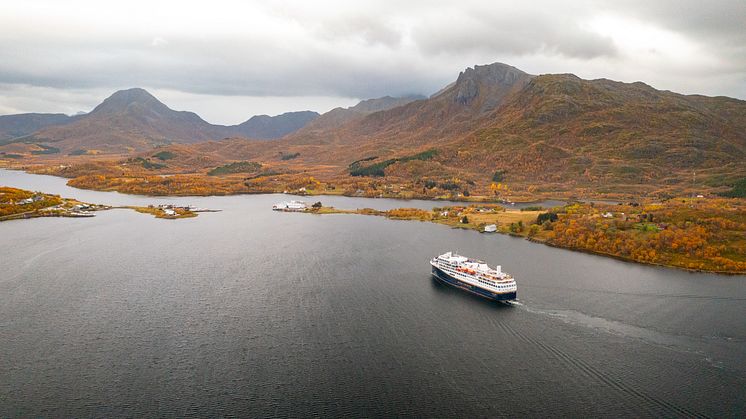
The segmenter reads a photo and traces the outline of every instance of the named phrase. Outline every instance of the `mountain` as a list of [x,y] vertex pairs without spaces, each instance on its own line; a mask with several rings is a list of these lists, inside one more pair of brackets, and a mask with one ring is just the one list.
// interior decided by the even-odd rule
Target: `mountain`
[[417,100],[425,99],[425,96],[411,95],[410,96],[398,97],[385,96],[385,97],[364,100],[351,107],[345,108],[338,107],[322,115],[310,124],[308,126],[306,132],[312,132],[322,130],[334,129],[352,121],[360,119],[372,113],[393,108],[407,104]]
[[446,141],[453,141],[477,128],[482,123],[477,121],[486,118],[490,111],[494,111],[507,97],[523,88],[534,76],[502,63],[485,66],[476,66],[461,73],[456,82],[433,97],[415,100],[411,98],[394,101],[389,98],[378,99],[387,107],[366,101],[346,110],[345,118],[338,118],[335,110],[323,115],[306,127],[288,136],[272,146],[288,148],[306,145],[308,150],[294,150],[304,155],[307,162],[330,164],[334,159],[339,163],[353,161],[372,156],[386,157],[400,149],[412,150],[422,147],[431,147]]
[[508,100],[490,121],[466,140],[452,145],[451,155],[443,160],[451,165],[467,164],[468,157],[456,155],[456,150],[463,148],[480,151],[484,158],[468,163],[474,170],[502,170],[515,181],[536,182],[568,182],[593,186],[612,184],[648,184],[689,186],[694,170],[714,185],[726,177],[746,174],[746,102],[723,97],[688,96],[655,89],[643,83],[622,83],[604,79],[584,80],[570,74],[538,76]]
[[[266,140],[279,138],[295,132],[315,123],[315,129],[329,129],[363,117],[374,112],[409,103],[422,97],[413,96],[402,98],[387,97],[362,101],[357,105],[346,109],[338,108],[320,117],[318,113],[310,111],[290,112],[275,116],[257,115],[238,125],[228,126],[210,124],[192,112],[172,110],[144,89],[133,88],[115,92],[90,112],[71,117],[61,114],[28,114],[0,116],[0,147],[5,143],[4,151],[38,155],[63,153],[84,154],[126,154],[146,151],[156,147],[174,143],[188,144],[231,137]],[[14,142],[12,148],[6,145]]]
[[258,139],[274,139],[279,138],[296,131],[302,128],[319,116],[318,112],[308,111],[301,111],[297,112],[290,112],[275,116],[261,115],[253,116],[248,120],[238,125],[231,127],[236,134],[247,138]]
[[61,126],[56,126],[43,129],[33,134],[32,141],[48,143],[56,147],[67,151],[78,150],[95,150],[118,153],[151,148],[155,145],[174,142],[190,143],[229,136],[233,133],[223,127],[211,125],[192,112],[174,111],[143,89],[134,88],[116,92],[106,99],[89,113],[81,116],[74,122]]
[[[300,128],[319,115],[309,111],[288,113],[274,117],[256,116],[239,125],[231,126],[214,125],[205,121],[193,112],[177,111],[171,109],[145,90],[139,87],[115,92],[89,113],[76,116],[28,114],[0,117],[0,134],[6,133],[5,138],[25,137],[16,142],[40,145],[45,150],[59,150],[78,154],[84,152],[97,152],[121,154],[149,150],[156,146],[174,143],[186,144],[229,137],[242,137],[264,139],[277,138]],[[51,154],[46,152],[37,154]]]
[[40,129],[51,126],[58,125],[62,125],[73,121],[75,118],[60,113],[56,114],[38,113],[24,113],[26,114],[4,115],[0,116],[0,144],[4,140],[9,140],[28,135]]
[[[641,82],[625,83],[606,80],[584,80],[570,74],[531,75],[508,65],[496,63],[467,69],[460,73],[456,81],[430,98],[328,124],[323,123],[329,114],[323,115],[306,127],[270,144],[224,142],[204,145],[205,150],[219,154],[221,146],[230,152],[231,158],[264,161],[277,160],[277,155],[298,154],[291,164],[309,167],[315,165],[327,173],[334,166],[338,175],[349,174],[348,165],[366,158],[360,165],[384,164],[386,176],[406,181],[428,178],[468,180],[483,187],[491,183],[494,176],[514,185],[552,190],[586,188],[601,190],[615,184],[615,190],[636,187],[660,190],[690,188],[695,170],[701,186],[719,186],[746,175],[746,102],[730,98],[680,94],[657,90]],[[428,150],[427,158],[410,158]]]

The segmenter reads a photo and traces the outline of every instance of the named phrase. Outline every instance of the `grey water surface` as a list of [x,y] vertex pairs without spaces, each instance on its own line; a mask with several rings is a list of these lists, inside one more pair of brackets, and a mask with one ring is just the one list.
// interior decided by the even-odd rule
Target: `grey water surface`
[[[65,179],[0,170],[0,184],[55,193],[89,202],[117,205],[180,203],[224,210],[184,220],[164,220],[126,210],[105,211],[90,219],[45,218],[0,222],[0,417],[181,416],[383,416],[476,417],[480,416],[735,417],[746,415],[746,277],[703,274],[639,265],[550,247],[502,235],[486,235],[432,224],[353,215],[319,215],[271,212],[271,204],[288,197],[277,195],[158,198],[79,190],[65,186]],[[514,304],[491,303],[438,283],[430,277],[429,257],[452,249],[500,265],[518,279],[519,301]],[[347,208],[433,207],[444,203],[318,196],[324,204]]]

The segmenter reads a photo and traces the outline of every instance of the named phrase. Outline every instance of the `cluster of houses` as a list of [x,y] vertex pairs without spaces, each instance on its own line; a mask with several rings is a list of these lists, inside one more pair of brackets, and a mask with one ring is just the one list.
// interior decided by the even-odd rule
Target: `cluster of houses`
[[15,203],[17,205],[25,205],[34,203],[40,201],[44,199],[44,196],[41,194],[34,194],[32,197],[21,200]]
[[[99,207],[87,204],[77,204],[71,207],[67,207],[67,202],[47,207],[38,209],[37,213],[45,215],[53,214],[55,215],[69,217],[92,217],[96,215],[94,213]],[[16,205],[20,206],[33,204],[41,201],[45,199],[45,195],[41,193],[36,193],[30,197],[14,202],[10,202],[11,205]]]
[[164,204],[156,206],[150,205],[149,204],[148,208],[157,208],[163,211],[166,216],[176,216],[178,210],[197,212],[199,209],[189,205],[185,206],[181,206],[170,204]]
[[96,207],[92,205],[84,204],[78,204],[71,207],[76,211],[91,211],[96,209]]
[[[611,212],[606,212],[599,215],[603,218],[609,219],[616,218],[620,219],[622,221],[628,221],[640,223],[653,223],[653,218],[652,214],[644,213],[629,215],[622,212],[615,214]],[[668,223],[655,223],[655,225],[658,229],[663,230],[668,228]]]

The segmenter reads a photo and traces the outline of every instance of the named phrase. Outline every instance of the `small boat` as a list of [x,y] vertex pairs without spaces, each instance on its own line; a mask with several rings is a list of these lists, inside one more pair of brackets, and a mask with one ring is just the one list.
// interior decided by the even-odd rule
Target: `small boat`
[[72,217],[76,218],[81,217],[94,217],[97,215],[96,214],[92,212],[82,211],[71,211],[67,213],[67,217]]

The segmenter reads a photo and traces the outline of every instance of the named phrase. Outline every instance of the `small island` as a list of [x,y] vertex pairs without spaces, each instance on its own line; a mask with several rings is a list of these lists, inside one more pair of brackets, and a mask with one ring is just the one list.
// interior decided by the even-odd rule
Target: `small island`
[[452,227],[507,234],[554,246],[597,254],[634,262],[701,271],[734,274],[746,274],[746,203],[740,199],[701,198],[680,198],[642,204],[637,202],[614,204],[609,203],[577,202],[554,208],[527,207],[520,210],[508,209],[492,204],[479,204],[434,208],[430,210],[403,208],[383,211],[366,208],[351,210],[324,207],[317,203],[305,212],[315,214],[352,214],[382,216],[392,219],[424,221],[447,225]]
[[187,206],[161,205],[156,206],[150,205],[146,207],[136,206],[130,206],[126,207],[134,210],[140,213],[144,213],[153,215],[157,218],[166,219],[171,219],[192,218],[198,216],[197,211]]

